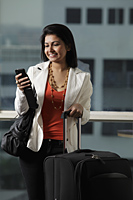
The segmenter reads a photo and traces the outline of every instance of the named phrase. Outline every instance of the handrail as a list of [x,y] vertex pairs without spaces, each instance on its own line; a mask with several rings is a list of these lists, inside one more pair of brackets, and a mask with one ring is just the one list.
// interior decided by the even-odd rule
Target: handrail
[[[133,122],[133,112],[124,112],[108,111],[90,111],[90,120],[88,121],[93,122],[125,122],[129,123]],[[4,110],[0,111],[0,121],[9,121],[14,119],[17,115],[16,111],[7,110]]]
[[96,122],[100,121],[98,122],[102,121],[100,122],[128,122],[126,123],[130,122],[129,123],[133,122],[133,112],[122,112],[118,111],[120,112],[116,111],[91,111],[90,114],[90,121]]

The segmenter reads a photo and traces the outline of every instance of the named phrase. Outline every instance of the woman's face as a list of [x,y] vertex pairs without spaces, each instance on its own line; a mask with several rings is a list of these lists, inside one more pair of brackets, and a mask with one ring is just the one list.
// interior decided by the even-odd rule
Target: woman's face
[[59,63],[66,62],[66,57],[67,51],[69,51],[70,50],[60,38],[55,35],[46,35],[45,40],[44,46],[45,44],[45,51],[44,49],[45,54],[47,57],[51,62],[55,62]]

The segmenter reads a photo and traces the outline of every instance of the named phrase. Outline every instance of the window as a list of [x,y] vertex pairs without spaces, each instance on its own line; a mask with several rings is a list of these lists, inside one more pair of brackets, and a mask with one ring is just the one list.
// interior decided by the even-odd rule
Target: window
[[[133,79],[133,60],[104,60],[104,70],[103,89],[103,97],[104,95],[103,102],[103,109],[105,110],[126,111],[133,111],[133,99],[132,95]],[[112,100],[113,98],[113,102]]]
[[129,88],[133,87],[133,60],[128,60],[127,63],[127,70],[126,83],[128,88]]
[[120,134],[120,133],[124,132],[125,129],[125,135],[128,135],[129,130],[132,130],[132,123],[110,123],[106,122],[106,123],[101,124],[103,125],[102,129],[103,129],[102,131],[102,135],[107,136],[119,136]]
[[15,79],[15,73],[13,74],[1,74],[0,76],[1,82],[1,86],[10,86],[8,85],[12,86],[10,85],[16,86]]
[[123,64],[121,60],[105,60],[104,63],[104,86],[107,87],[120,87],[124,84],[123,81],[122,65]]
[[108,23],[111,24],[123,24],[123,17],[124,13],[123,9],[109,9],[108,16]]
[[132,24],[133,24],[133,7],[131,10],[130,8],[129,17],[129,23]]
[[130,87],[130,90],[133,85],[133,60],[104,60],[104,86],[107,87],[112,87],[116,88],[117,87]]
[[98,9],[100,8],[96,9],[87,9],[87,23],[90,24],[101,24],[102,22],[102,9]]
[[67,8],[66,11],[66,23],[73,23],[77,24],[81,23],[81,9],[79,8]]
[[[0,99],[0,103],[3,110],[13,110],[14,108],[14,99],[15,99],[13,95],[13,97],[9,96],[5,97],[1,97]],[[15,91],[13,94],[15,95]]]

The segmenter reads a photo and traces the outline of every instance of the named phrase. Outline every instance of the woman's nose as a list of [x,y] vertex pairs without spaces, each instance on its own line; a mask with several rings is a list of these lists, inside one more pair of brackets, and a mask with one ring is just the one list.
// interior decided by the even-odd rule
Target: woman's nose
[[49,51],[53,52],[53,48],[51,44],[49,47]]

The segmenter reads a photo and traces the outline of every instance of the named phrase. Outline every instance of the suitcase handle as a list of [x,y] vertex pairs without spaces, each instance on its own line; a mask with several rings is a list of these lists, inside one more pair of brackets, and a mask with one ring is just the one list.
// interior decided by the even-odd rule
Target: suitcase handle
[[72,110],[68,110],[68,111],[63,112],[61,116],[62,119],[66,119],[68,117],[66,116],[70,116],[69,115],[71,111]]
[[[65,146],[66,137],[67,133],[66,135],[67,131],[67,118],[69,115],[71,111],[72,110],[68,110],[68,111],[63,112],[61,116],[61,117],[63,120],[63,155],[66,151],[66,144]],[[80,150],[81,136],[81,117],[77,118],[78,120],[78,129],[77,144],[77,149]]]

